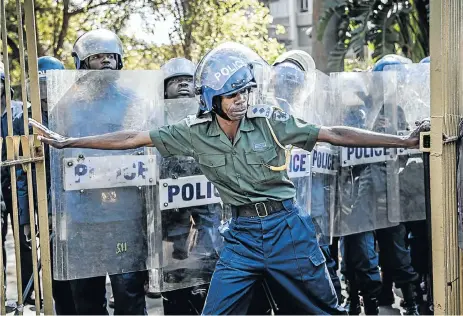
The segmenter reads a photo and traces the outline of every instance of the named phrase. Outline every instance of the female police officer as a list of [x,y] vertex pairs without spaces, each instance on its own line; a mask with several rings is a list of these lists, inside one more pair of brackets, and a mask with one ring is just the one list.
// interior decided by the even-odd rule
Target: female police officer
[[250,303],[255,284],[259,279],[268,278],[284,287],[298,305],[308,314],[333,314],[341,312],[325,264],[325,260],[318,245],[311,219],[300,215],[294,201],[295,189],[287,175],[285,166],[289,153],[285,146],[292,145],[310,151],[318,140],[340,146],[391,147],[416,147],[419,141],[417,136],[402,137],[380,134],[348,127],[320,127],[305,122],[270,106],[248,106],[248,94],[256,85],[254,70],[265,63],[248,48],[232,43],[225,43],[208,53],[198,65],[195,75],[195,83],[201,102],[197,116],[190,116],[176,124],[145,132],[122,131],[103,135],[78,138],[66,138],[42,128],[42,141],[57,148],[75,147],[113,150],[135,148],[145,146],[155,146],[163,156],[181,155],[195,157],[207,178],[212,181],[219,192],[224,204],[231,208],[234,217],[221,230],[225,245],[215,269],[203,314],[245,314]]

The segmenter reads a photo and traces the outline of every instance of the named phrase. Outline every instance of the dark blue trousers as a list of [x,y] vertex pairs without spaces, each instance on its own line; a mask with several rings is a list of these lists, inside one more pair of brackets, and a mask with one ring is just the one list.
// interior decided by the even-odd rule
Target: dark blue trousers
[[226,314],[246,314],[251,301],[257,283],[264,278],[278,285],[287,292],[290,301],[284,302],[286,304],[296,304],[304,314],[338,314],[343,310],[339,308],[335,290],[325,263],[325,259],[317,241],[314,227],[310,216],[301,216],[299,210],[292,200],[286,200],[282,211],[270,215],[264,218],[254,217],[240,217],[234,218],[220,229],[225,241],[225,245],[213,275],[203,314],[209,315]]

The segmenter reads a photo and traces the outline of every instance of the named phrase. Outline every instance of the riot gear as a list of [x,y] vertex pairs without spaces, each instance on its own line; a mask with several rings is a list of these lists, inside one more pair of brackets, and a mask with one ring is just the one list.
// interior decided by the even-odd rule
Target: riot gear
[[304,71],[315,70],[316,66],[314,61],[312,57],[307,52],[300,50],[291,50],[291,51],[284,53],[277,58],[273,64],[273,66],[275,66],[282,63],[287,61],[291,62],[295,64],[301,69]]
[[194,63],[184,58],[174,58],[165,63],[161,68],[164,74],[164,98],[169,99],[180,97],[185,98],[192,98],[194,95],[193,79],[195,68]]
[[225,119],[229,119],[221,110],[221,106],[214,99],[215,97],[237,93],[257,86],[256,79],[256,72],[263,71],[268,65],[260,56],[250,49],[242,45],[235,43],[225,43],[220,45],[206,54],[197,66],[194,77],[196,94],[200,96],[200,106],[198,116],[213,111]]
[[101,54],[115,54],[117,59],[117,69],[119,70],[123,68],[123,48],[122,43],[118,36],[111,31],[104,29],[96,29],[88,32],[79,37],[76,41],[73,47],[72,54],[74,58],[74,62],[76,69],[88,69],[88,58],[94,55]]

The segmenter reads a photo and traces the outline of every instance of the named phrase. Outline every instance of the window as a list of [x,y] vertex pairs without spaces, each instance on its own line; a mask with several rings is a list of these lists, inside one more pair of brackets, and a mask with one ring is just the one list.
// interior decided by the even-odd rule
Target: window
[[299,6],[300,12],[308,12],[309,10],[309,0],[298,0],[299,2]]

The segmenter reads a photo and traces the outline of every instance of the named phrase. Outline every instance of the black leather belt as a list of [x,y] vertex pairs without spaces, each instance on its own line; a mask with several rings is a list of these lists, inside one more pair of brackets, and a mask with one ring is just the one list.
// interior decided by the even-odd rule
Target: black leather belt
[[262,218],[285,209],[282,201],[267,201],[263,202],[254,203],[238,206],[231,206],[232,212],[233,217],[239,217],[237,216],[248,217],[260,217]]

